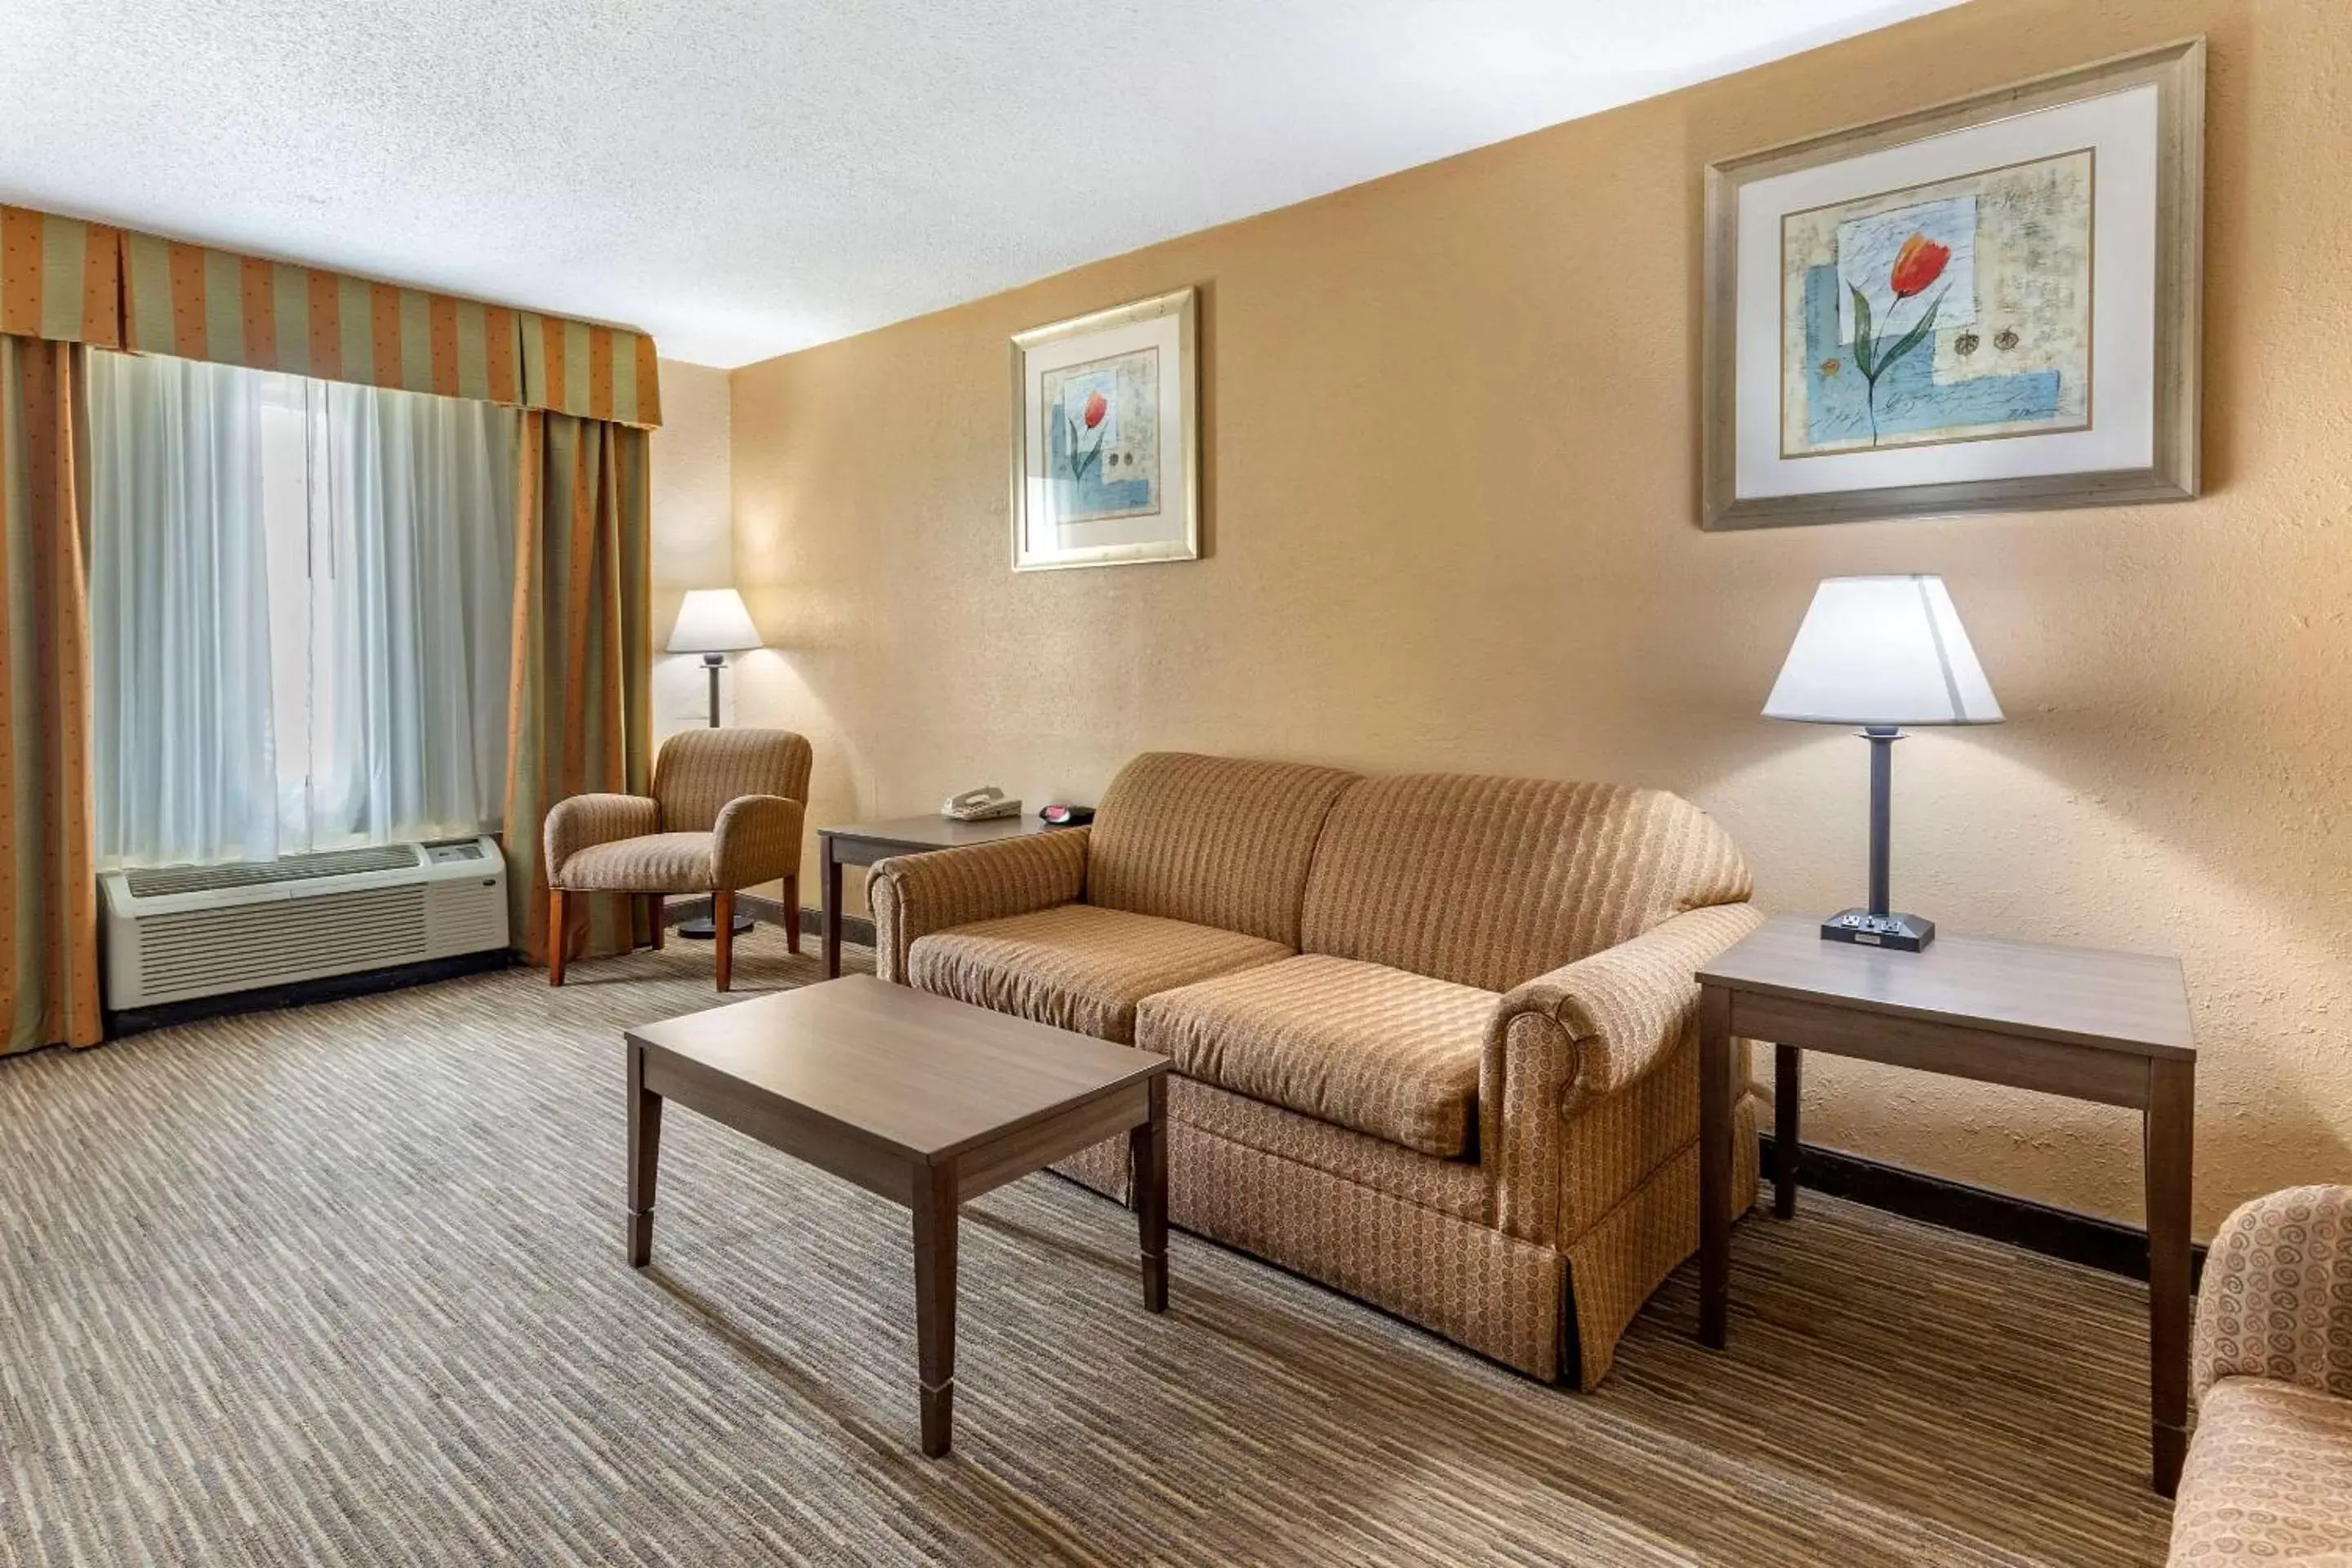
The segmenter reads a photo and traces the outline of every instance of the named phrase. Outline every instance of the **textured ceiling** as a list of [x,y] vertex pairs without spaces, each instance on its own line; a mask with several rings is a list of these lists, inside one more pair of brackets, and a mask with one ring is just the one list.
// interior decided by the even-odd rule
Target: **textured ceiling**
[[729,367],[968,300],[1082,262],[1296,201],[1956,2],[1927,0],[1121,0],[1050,5],[1031,0],[701,0],[665,5],[626,0],[0,0],[10,100],[0,122],[0,198],[409,282],[649,328],[668,356]]

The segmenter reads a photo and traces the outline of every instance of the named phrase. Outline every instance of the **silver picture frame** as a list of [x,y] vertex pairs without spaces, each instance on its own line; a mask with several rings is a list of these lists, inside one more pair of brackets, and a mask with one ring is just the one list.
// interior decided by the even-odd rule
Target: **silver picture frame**
[[[1192,560],[1201,557],[1201,459],[1199,432],[1198,289],[1192,286],[1020,332],[1011,339],[1010,543],[1012,569],[1021,572]],[[1149,511],[1105,512],[1070,522],[1051,514],[1059,494],[1045,470],[1051,446],[1042,425],[1041,388],[1049,371],[1097,359],[1094,349],[1132,356],[1145,350],[1114,348],[1147,337],[1173,358],[1173,365],[1157,364],[1160,384],[1154,406],[1157,471],[1150,481],[1156,500]]]

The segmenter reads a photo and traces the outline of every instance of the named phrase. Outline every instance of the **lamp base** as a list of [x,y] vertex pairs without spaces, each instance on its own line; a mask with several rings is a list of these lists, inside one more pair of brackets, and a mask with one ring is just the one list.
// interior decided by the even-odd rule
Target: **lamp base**
[[1862,909],[1848,909],[1824,921],[1820,929],[1821,939],[1914,952],[1921,951],[1935,938],[1934,921],[1907,912],[1875,914]]
[[[684,921],[675,928],[677,934],[689,939],[706,941],[715,940],[717,931],[714,921],[708,916]],[[754,930],[754,921],[751,916],[739,913],[734,916],[731,925],[732,933],[741,935]]]

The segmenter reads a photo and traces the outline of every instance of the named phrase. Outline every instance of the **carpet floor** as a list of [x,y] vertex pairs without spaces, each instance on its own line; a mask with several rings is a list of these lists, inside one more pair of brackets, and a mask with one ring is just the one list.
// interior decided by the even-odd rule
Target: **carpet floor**
[[[560,993],[527,970],[156,1032],[93,1050],[0,1061],[0,1562],[35,1563],[2120,1563],[2160,1561],[2169,1510],[2146,1486],[2144,1291],[2139,1286],[1809,1194],[1793,1224],[1753,1216],[1737,1232],[1731,1349],[1712,1354],[1694,1343],[1695,1268],[1685,1268],[1643,1311],[1598,1393],[1542,1386],[1307,1281],[1193,1237],[1175,1239],[1168,1316],[1139,1310],[1129,1216],[1077,1185],[1039,1174],[980,1199],[964,1225],[956,1450],[938,1463],[916,1452],[910,1248],[905,1213],[681,1110],[667,1118],[656,1267],[634,1273],[622,1261],[622,1026],[711,1005],[709,947],[674,942],[667,952],[583,963]],[[743,991],[806,984],[816,971],[765,926],[740,950]]]

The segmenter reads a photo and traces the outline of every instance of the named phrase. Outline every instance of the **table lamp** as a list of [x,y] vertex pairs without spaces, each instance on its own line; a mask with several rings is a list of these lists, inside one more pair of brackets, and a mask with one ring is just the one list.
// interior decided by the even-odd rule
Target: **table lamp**
[[709,727],[720,727],[719,675],[727,653],[761,647],[763,642],[739,593],[731,588],[689,590],[685,595],[667,650],[673,653],[701,653],[708,671],[709,695]]
[[1830,578],[1820,583],[1762,712],[1767,718],[1803,722],[1858,725],[1871,747],[1871,825],[1868,908],[1847,910],[1822,922],[1822,938],[1910,952],[1920,952],[1933,940],[1934,923],[1919,916],[1889,910],[1891,750],[1904,725],[1998,724],[2004,719],[1940,576],[1913,574]]

